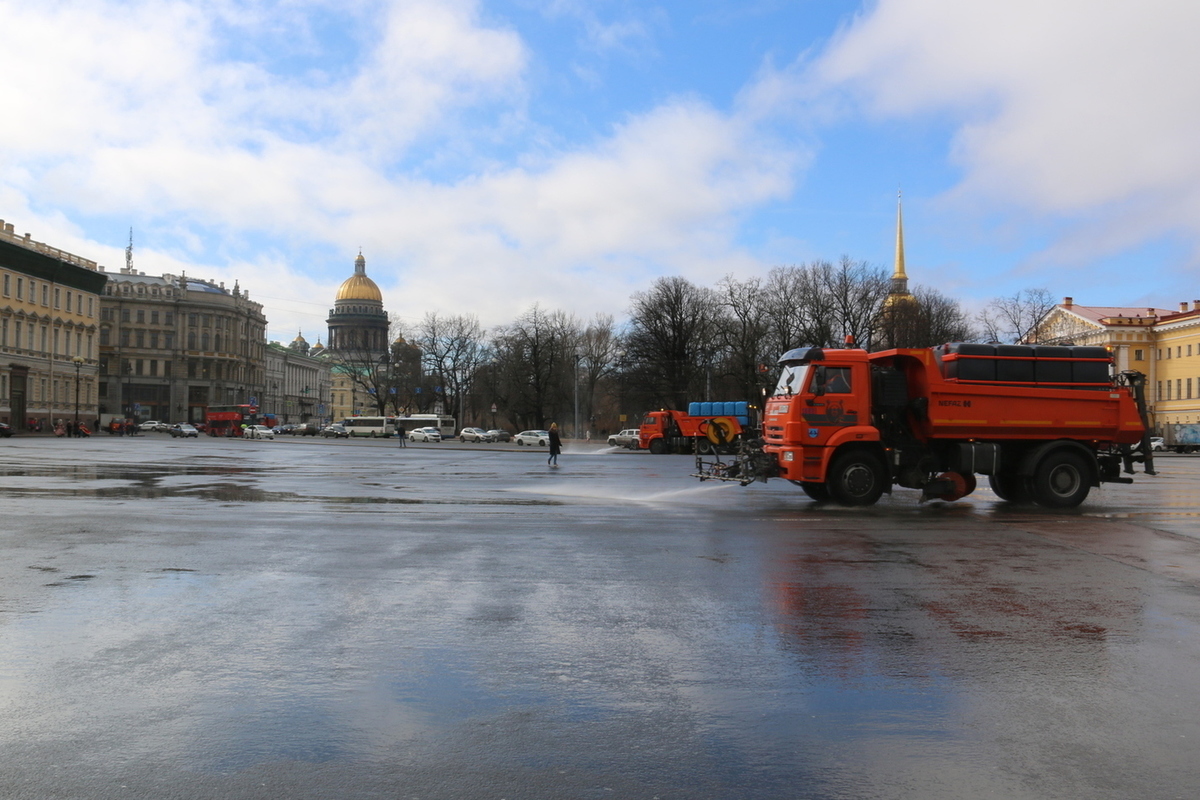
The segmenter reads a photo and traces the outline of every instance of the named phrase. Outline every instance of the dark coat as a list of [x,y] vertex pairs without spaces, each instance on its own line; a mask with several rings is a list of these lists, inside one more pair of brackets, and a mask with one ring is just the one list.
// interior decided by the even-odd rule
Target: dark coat
[[561,439],[557,429],[551,429],[549,432],[549,451],[550,455],[557,455],[561,453]]

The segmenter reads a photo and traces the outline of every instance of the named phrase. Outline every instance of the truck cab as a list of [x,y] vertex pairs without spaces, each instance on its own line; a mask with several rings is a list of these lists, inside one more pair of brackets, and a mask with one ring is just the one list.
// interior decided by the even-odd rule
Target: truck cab
[[763,427],[764,450],[775,457],[780,477],[790,480],[815,499],[831,499],[831,493],[843,502],[851,501],[842,489],[826,486],[832,458],[857,451],[871,463],[855,470],[857,491],[874,496],[871,503],[890,486],[884,466],[878,431],[871,423],[871,373],[867,352],[860,350],[832,350],[811,347],[792,350],[780,357],[781,375],[773,395],[766,403]]

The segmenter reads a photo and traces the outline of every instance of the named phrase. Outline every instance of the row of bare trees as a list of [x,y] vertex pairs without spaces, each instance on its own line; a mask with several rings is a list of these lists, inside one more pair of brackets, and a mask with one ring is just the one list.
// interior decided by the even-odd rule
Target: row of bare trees
[[341,353],[341,365],[374,401],[380,414],[428,412],[438,405],[464,424],[541,428],[556,420],[570,432],[577,417],[580,429],[598,433],[636,425],[645,409],[662,407],[683,408],[692,400],[758,399],[774,383],[776,359],[785,351],[802,345],[839,346],[849,337],[866,349],[931,346],[949,341],[991,340],[1015,341],[1027,335],[1051,307],[1046,290],[1029,290],[993,301],[974,323],[957,302],[928,287],[916,287],[903,302],[889,301],[890,275],[881,269],[845,258],[836,263],[822,261],[773,269],[767,276],[741,280],[728,276],[713,287],[699,286],[681,277],[665,277],[632,296],[628,319],[622,326],[605,314],[584,322],[569,313],[534,305],[512,323],[484,331],[474,316],[430,314],[410,330],[395,320],[389,353]]

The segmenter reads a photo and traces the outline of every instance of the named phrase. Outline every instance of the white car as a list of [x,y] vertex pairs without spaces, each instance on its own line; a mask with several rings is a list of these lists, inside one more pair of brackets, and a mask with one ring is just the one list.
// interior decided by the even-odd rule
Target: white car
[[154,420],[148,420],[138,424],[138,430],[142,432],[155,432],[168,430],[169,426],[165,423]]
[[1151,437],[1150,442],[1152,452],[1153,451],[1161,451],[1165,450],[1164,437]]
[[518,446],[549,446],[549,432],[545,430],[530,430],[518,433],[514,438],[514,440]]
[[474,442],[491,442],[492,438],[487,431],[474,427],[467,427],[460,430],[459,438],[461,442],[473,441]]
[[244,438],[253,439],[275,439],[275,433],[271,428],[264,425],[251,425],[246,427],[243,433]]
[[640,429],[625,429],[616,434],[612,435],[607,438],[607,443],[609,446],[630,448],[631,449],[638,449],[639,445]]
[[408,439],[413,442],[440,442],[442,439],[439,429],[435,427],[425,427],[415,429],[408,434]]

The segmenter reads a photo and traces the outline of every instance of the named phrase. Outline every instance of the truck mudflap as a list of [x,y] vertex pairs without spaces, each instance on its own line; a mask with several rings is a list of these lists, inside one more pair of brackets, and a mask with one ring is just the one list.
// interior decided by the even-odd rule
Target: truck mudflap
[[696,455],[696,471],[691,475],[703,481],[713,480],[736,482],[743,486],[758,481],[766,482],[769,478],[781,476],[775,456],[764,451],[765,442],[761,439],[740,440],[736,451],[729,460],[722,459],[719,454],[711,457],[704,455]]

